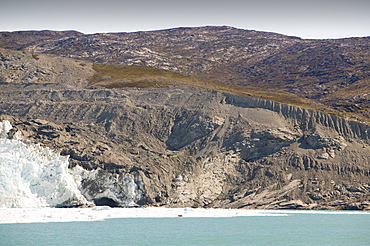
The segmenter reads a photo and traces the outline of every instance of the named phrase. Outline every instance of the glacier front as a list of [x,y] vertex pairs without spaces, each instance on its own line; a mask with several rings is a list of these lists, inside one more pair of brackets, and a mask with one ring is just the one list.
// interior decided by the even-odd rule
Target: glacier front
[[68,156],[62,156],[53,152],[48,148],[43,148],[39,145],[24,142],[16,135],[10,140],[7,133],[12,129],[10,122],[5,120],[0,123],[0,208],[13,208],[20,207],[24,208],[31,207],[70,207],[90,204],[81,194],[73,177],[68,170]]

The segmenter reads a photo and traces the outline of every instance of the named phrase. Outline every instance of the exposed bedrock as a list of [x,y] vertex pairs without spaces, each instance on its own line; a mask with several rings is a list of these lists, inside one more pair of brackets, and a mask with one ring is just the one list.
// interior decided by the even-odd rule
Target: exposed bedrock
[[173,207],[187,206],[200,207],[252,208],[351,209],[369,209],[370,179],[369,164],[370,154],[368,126],[319,112],[265,100],[230,95],[212,91],[178,88],[152,89],[90,90],[21,90],[17,92],[11,89],[0,92],[0,107],[2,118],[11,121],[15,131],[20,131],[25,138],[58,151],[64,155],[69,155],[70,168],[81,174],[80,190],[87,199],[99,205],[124,206],[163,205]]

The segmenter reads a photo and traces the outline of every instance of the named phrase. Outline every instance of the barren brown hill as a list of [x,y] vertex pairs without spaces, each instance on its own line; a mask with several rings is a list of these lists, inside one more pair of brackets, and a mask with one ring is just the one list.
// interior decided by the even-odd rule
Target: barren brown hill
[[278,34],[224,27],[181,28],[147,32],[125,33],[110,33],[86,35],[75,32],[54,32],[50,31],[36,32],[28,32],[0,33],[0,47],[25,50],[35,53],[45,53],[59,55],[99,63],[122,65],[134,65],[155,67],[193,76],[204,81],[246,87],[292,93],[299,97],[313,99],[337,111],[347,113],[341,115],[367,123],[369,115],[369,108],[368,88],[370,65],[370,38],[329,39],[325,40],[307,40],[296,37],[291,37]]
[[334,40],[306,40],[277,34],[243,30],[227,27],[202,27],[198,28],[182,28],[150,32],[83,35],[75,32],[20,32],[0,34],[0,44],[7,49],[0,49],[0,120],[9,120],[14,128],[8,135],[10,139],[18,130],[25,139],[69,156],[70,169],[81,173],[80,189],[86,198],[97,205],[124,206],[143,206],[243,208],[346,209],[370,209],[370,174],[369,170],[370,130],[368,125],[322,112],[333,107],[349,116],[365,120],[368,112],[368,66],[369,38]]

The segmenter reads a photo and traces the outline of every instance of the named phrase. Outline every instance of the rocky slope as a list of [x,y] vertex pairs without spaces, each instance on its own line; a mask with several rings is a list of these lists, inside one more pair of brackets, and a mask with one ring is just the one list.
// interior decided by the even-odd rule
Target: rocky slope
[[0,83],[6,84],[8,83],[27,84],[29,87],[32,83],[39,86],[44,85],[44,86],[71,87],[69,88],[86,87],[88,80],[95,72],[92,67],[91,63],[60,57],[40,54],[25,52],[17,52],[12,50],[2,49],[0,47]]
[[[366,112],[367,88],[367,39],[329,40],[307,40],[275,34],[242,30],[226,27],[205,27],[201,28],[183,28],[153,32],[86,35],[75,32],[28,32],[0,33],[0,46],[9,49],[0,49],[0,120],[9,120],[14,127],[8,137],[20,131],[24,138],[69,156],[70,169],[80,177],[80,190],[88,200],[98,205],[123,206],[144,206],[248,208],[354,209],[370,209],[369,126],[321,112],[267,100],[242,96],[213,90],[209,83],[205,90],[199,84],[203,81],[216,79],[221,83],[238,83],[256,86],[274,85],[307,97],[332,100],[329,104]],[[145,79],[136,73],[134,87],[141,83],[156,83],[161,80],[175,87],[159,88],[118,88],[104,89],[90,84],[98,77],[98,83],[108,83],[108,76],[96,71],[90,61],[132,65],[148,65],[197,76],[198,80],[161,71],[161,78],[146,78],[159,71],[146,70]],[[294,75],[291,71],[282,77],[274,76],[275,66],[284,66],[297,72],[307,59],[307,69]],[[360,79],[337,84],[355,68]],[[337,59],[339,55],[352,53],[354,57],[343,64]],[[327,79],[315,89],[305,79],[308,75],[312,81]],[[122,79],[109,75],[113,81],[122,87]],[[355,103],[347,98],[361,100],[361,104]],[[129,75],[124,81],[133,84]],[[192,86],[195,80],[198,86]]]
[[[80,166],[87,170],[96,170],[95,179],[86,176],[81,188],[85,196],[99,205],[164,205],[174,207],[273,208],[359,209],[369,208],[370,175],[368,166],[369,160],[369,127],[359,123],[346,121],[335,116],[265,100],[242,97],[212,91],[181,88],[148,89],[80,90],[63,89],[52,91],[46,90],[22,89],[7,87],[1,94],[0,113],[13,115],[1,117],[12,122],[15,131],[21,131],[25,138],[60,151],[64,155],[70,155],[70,168]],[[135,195],[131,203],[127,203],[128,186]]]
[[365,122],[369,117],[369,95],[370,38],[356,38],[325,40],[306,40],[277,34],[225,27],[217,27],[181,28],[147,32],[125,33],[110,33],[86,35],[76,32],[6,32],[0,33],[0,47],[11,49],[25,50],[34,53],[49,53],[92,62],[127,65],[139,65],[156,67],[192,75],[207,81],[251,87],[286,91],[302,97],[314,99],[341,112],[347,112],[346,116]]

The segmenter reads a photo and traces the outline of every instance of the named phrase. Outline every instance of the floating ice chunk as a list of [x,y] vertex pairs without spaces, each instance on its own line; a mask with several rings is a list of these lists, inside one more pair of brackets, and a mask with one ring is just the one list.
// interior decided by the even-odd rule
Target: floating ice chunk
[[112,209],[108,206],[95,206],[97,207],[93,207],[92,210],[97,211],[105,210],[109,210]]

